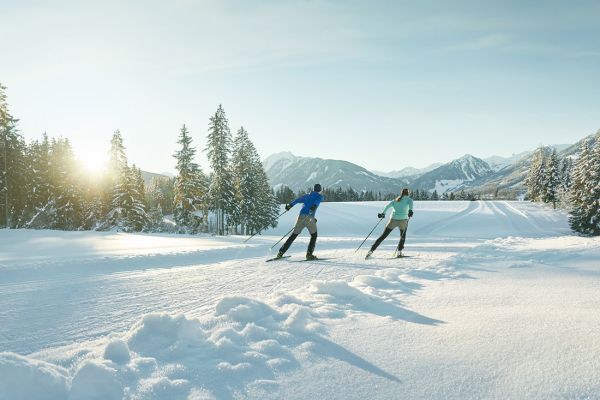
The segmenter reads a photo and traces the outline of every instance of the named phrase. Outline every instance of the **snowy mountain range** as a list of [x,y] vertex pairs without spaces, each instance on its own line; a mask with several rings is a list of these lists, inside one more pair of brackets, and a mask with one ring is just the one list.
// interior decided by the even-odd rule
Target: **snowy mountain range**
[[418,189],[429,191],[435,190],[439,193],[450,192],[462,189],[468,187],[468,183],[477,181],[488,176],[494,172],[492,168],[486,161],[468,154],[460,158],[443,165],[428,172],[418,177],[415,181],[411,182],[411,187],[413,190]]
[[[389,172],[371,171],[347,161],[297,156],[289,152],[279,152],[268,157],[262,161],[272,186],[276,188],[285,184],[294,190],[303,190],[318,182],[327,187],[352,188],[356,190],[370,190],[385,193],[397,193],[401,187],[409,186],[413,190],[419,189],[431,192],[437,190],[438,194],[462,190],[486,194],[498,194],[508,198],[512,197],[523,190],[523,185],[534,150],[511,155],[507,157],[494,156],[484,159],[468,154],[444,164],[435,164],[422,169],[407,167],[403,169]],[[572,145],[564,144],[554,145],[560,156],[568,156],[576,154],[580,141]]]
[[407,184],[407,180],[396,178],[391,178],[378,175],[362,167],[348,161],[296,156],[289,152],[282,152],[271,155],[262,162],[271,184],[275,188],[285,185],[297,191],[309,188],[315,183],[319,183],[326,187],[333,187],[350,188],[360,191],[366,190],[379,191],[386,193],[397,192],[399,188]]

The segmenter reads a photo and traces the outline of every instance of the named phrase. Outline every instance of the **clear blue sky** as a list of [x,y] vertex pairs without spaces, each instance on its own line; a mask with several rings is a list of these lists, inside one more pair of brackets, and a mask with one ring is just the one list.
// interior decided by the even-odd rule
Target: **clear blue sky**
[[[470,153],[477,156],[508,155],[544,144],[571,143],[600,128],[600,1],[245,1],[144,1],[0,1],[0,37],[4,38],[0,58],[0,81],[5,85],[13,114],[21,119],[20,128],[27,139],[39,138],[42,132],[69,137],[81,158],[104,156],[113,130],[121,129],[130,160],[144,169],[159,172],[173,170],[177,135],[182,122],[187,124],[199,149],[204,147],[209,117],[222,102],[234,131],[243,124],[263,157],[285,149],[297,154],[349,160],[373,170],[393,170],[408,166],[421,167]],[[206,167],[205,153],[199,153],[198,161]]]

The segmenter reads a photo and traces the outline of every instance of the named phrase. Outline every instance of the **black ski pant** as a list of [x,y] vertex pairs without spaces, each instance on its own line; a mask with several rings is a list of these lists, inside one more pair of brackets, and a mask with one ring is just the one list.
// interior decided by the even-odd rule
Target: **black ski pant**
[[[388,235],[392,232],[393,228],[389,228],[387,226],[382,234],[375,242],[372,246],[371,249],[372,252],[376,250],[379,245],[386,239]],[[406,239],[406,233],[407,229],[400,230],[401,234],[399,243],[397,247],[397,251],[399,252],[403,250],[405,241]]]
[[[298,234],[294,233],[292,233],[288,238],[284,244],[280,249],[279,251],[282,255],[283,254],[287,251],[296,238],[297,238]],[[314,251],[316,244],[317,236],[317,232],[311,234],[311,238],[308,246],[307,253],[308,254],[312,255]]]

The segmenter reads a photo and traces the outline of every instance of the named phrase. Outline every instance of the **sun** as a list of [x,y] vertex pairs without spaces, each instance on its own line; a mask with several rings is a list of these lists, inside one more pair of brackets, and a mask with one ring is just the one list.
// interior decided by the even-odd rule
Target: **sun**
[[84,171],[90,175],[97,175],[101,173],[106,167],[106,157],[100,152],[86,152],[80,155],[79,161]]

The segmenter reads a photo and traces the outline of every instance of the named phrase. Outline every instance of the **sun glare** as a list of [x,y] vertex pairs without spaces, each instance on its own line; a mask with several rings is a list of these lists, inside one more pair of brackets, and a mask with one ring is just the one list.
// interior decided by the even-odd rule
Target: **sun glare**
[[101,154],[89,152],[90,153],[81,154],[79,159],[82,167],[88,174],[95,175],[100,174],[106,167],[106,161],[105,157]]

